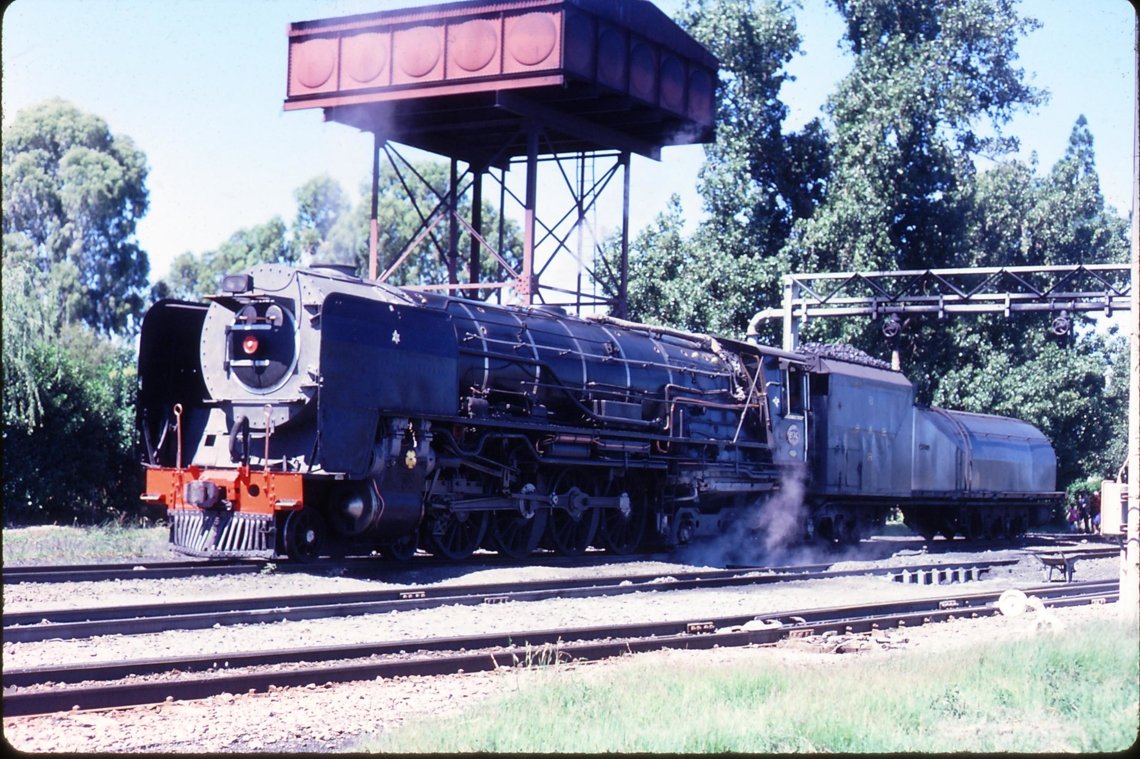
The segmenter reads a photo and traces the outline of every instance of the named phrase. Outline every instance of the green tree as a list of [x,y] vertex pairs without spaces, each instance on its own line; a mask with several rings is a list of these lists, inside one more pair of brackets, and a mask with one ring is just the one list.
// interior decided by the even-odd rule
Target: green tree
[[1033,241],[1033,251],[1040,254],[1038,260],[1044,263],[1089,263],[1126,262],[1128,255],[1128,237],[1127,220],[1105,205],[1096,168],[1092,133],[1085,118],[1082,114],[1073,126],[1065,154],[1045,178],[1034,218],[1037,233]]
[[975,155],[998,156],[1016,143],[1001,131],[1017,109],[1039,104],[1045,95],[1025,83],[1024,71],[1015,67],[1017,39],[1039,24],[1016,13],[1014,0],[948,0],[934,4],[923,0],[832,0],[846,25],[845,44],[855,57],[852,70],[840,83],[825,107],[833,125],[832,171],[826,199],[813,217],[801,223],[793,240],[794,259],[807,270],[853,270],[872,271],[934,267],[963,255],[961,231]]
[[134,455],[133,415],[135,384],[134,351],[122,338],[101,336],[83,322],[67,323],[56,282],[36,265],[34,249],[25,237],[16,234],[14,242],[5,237],[3,291],[3,491],[4,513],[6,524],[53,521],[95,521],[137,513],[141,481]]
[[[630,248],[629,313],[632,318],[671,324],[693,330],[740,334],[754,311],[779,296],[781,275],[789,270],[784,260],[774,256],[782,249],[797,219],[810,216],[821,199],[828,165],[827,136],[817,120],[795,133],[784,132],[787,107],[778,97],[787,76],[785,68],[802,43],[789,3],[779,0],[693,0],[687,3],[678,21],[721,60],[721,76],[717,105],[717,137],[707,148],[698,186],[708,215],[692,236],[682,239],[680,209],[672,206],[650,228],[634,239]],[[614,268],[616,250],[610,245],[610,268]]]
[[51,336],[59,334],[63,324],[62,315],[63,311],[48,275],[36,266],[34,245],[24,235],[6,235],[4,239],[2,288],[3,296],[3,387],[4,395],[3,418],[5,430],[11,427],[29,431],[35,428],[43,413],[43,403],[36,355],[40,345]]
[[25,354],[29,371],[35,379],[37,403],[33,421],[18,406],[23,389],[4,384],[5,425],[3,435],[3,495],[5,524],[74,521],[93,523],[140,513],[141,472],[135,457],[133,421],[135,384],[134,351],[130,346],[102,338],[83,325],[69,323],[50,339],[33,342]]
[[699,186],[709,217],[704,233],[712,242],[730,241],[728,252],[737,257],[758,251],[767,256],[781,249],[795,219],[810,216],[822,197],[822,180],[826,174],[828,146],[819,121],[814,119],[800,133],[785,134],[783,124],[789,110],[779,97],[781,86],[790,78],[784,70],[802,43],[790,5],[782,0],[698,0],[688,3],[680,22],[721,61],[722,78],[717,105],[717,140],[706,148],[706,160],[701,170]]
[[295,191],[294,196],[297,202],[297,213],[291,231],[293,252],[292,257],[295,261],[308,262],[320,260],[324,250],[328,247],[329,236],[335,226],[349,208],[349,203],[340,184],[326,174],[310,180]]
[[104,121],[57,99],[18,113],[3,133],[3,497],[5,522],[94,521],[137,513],[141,476],[134,457],[134,358],[128,339],[138,324],[148,269],[147,259],[134,240],[135,226],[147,207],[145,157],[126,136],[112,135]]
[[1085,118],[1081,116],[1074,125],[1066,152],[1045,176],[1038,176],[1035,155],[1029,165],[1016,161],[1003,161],[978,176],[966,218],[965,256],[955,265],[974,266],[997,266],[1124,262],[1127,258],[1127,221],[1105,205],[1099,185],[1092,135]]
[[104,333],[131,331],[137,327],[149,270],[148,258],[135,239],[136,225],[147,209],[146,158],[129,137],[113,134],[104,120],[57,98],[18,112],[3,132],[3,229],[5,250],[19,248],[23,257],[54,282],[68,321],[80,320]]
[[[673,195],[665,211],[658,215],[652,225],[641,231],[631,243],[627,300],[630,319],[697,332],[711,332],[717,334],[737,334],[740,315],[751,313],[755,300],[752,284],[766,276],[761,269],[767,261],[758,256],[727,256],[684,236],[684,220],[679,196]],[[617,239],[611,239],[605,245],[605,255],[612,269],[620,254]]]
[[216,249],[200,255],[187,252],[175,258],[171,265],[170,273],[158,289],[159,296],[196,300],[219,291],[222,276],[242,271],[258,263],[270,262],[292,264],[297,263],[299,249],[291,243],[288,229],[280,217],[275,216],[265,223],[235,232],[230,238]]

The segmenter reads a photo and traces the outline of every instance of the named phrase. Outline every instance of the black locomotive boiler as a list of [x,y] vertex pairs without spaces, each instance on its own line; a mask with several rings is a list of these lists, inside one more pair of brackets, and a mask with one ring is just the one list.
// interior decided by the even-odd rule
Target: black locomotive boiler
[[1044,521],[1056,499],[1054,451],[1039,430],[1014,419],[915,407],[913,387],[901,373],[829,349],[791,353],[746,342],[641,325],[606,317],[577,318],[558,309],[505,307],[363,281],[334,267],[293,268],[268,264],[223,279],[222,292],[203,303],[163,300],[147,311],[140,338],[137,418],[146,470],[145,500],[167,508],[173,548],[185,554],[212,557],[314,557],[323,552],[375,550],[399,559],[420,549],[457,560],[483,546],[519,558],[543,546],[565,555],[577,555],[593,545],[624,554],[645,546],[674,546],[742,524],[765,531],[764,505],[801,487],[794,537],[852,542],[883,523],[890,508],[901,507],[908,523],[925,535],[1010,536]]

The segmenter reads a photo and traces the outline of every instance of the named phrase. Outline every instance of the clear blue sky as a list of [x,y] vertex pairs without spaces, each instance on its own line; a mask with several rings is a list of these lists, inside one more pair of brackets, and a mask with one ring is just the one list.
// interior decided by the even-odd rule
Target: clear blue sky
[[[310,178],[327,171],[354,195],[370,172],[371,138],[343,125],[322,123],[320,111],[284,112],[287,24],[295,21],[424,4],[410,0],[15,0],[3,15],[3,123],[20,109],[59,96],[106,120],[114,132],[129,135],[148,156],[150,209],[138,229],[138,239],[151,258],[153,279],[163,276],[176,254],[213,249],[235,231],[281,215],[288,223],[294,214],[293,191]],[[1125,0],[1023,0],[1020,12],[1043,21],[1043,27],[1021,42],[1019,62],[1035,85],[1049,89],[1051,102],[1033,113],[1018,116],[1006,131],[1021,138],[1023,159],[1036,150],[1043,173],[1063,154],[1072,125],[1082,113],[1089,119],[1104,193],[1109,204],[1126,214],[1131,209],[1135,82],[1133,9]],[[790,107],[789,126],[794,128],[820,113],[820,106],[850,65],[837,46],[842,26],[826,0],[805,0],[796,20],[805,39],[804,52],[790,67],[797,79],[781,94]],[[633,226],[638,229],[663,208],[670,193],[679,192],[691,220],[701,212],[693,184],[703,156],[700,148],[665,148],[661,163],[636,159],[632,172]],[[681,0],[658,0],[667,13],[682,5]]]

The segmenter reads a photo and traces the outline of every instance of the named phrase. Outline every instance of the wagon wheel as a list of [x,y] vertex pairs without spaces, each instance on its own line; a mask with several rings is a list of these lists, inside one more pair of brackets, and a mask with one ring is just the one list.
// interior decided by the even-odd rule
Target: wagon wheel
[[929,518],[923,517],[917,517],[904,523],[923,538],[924,542],[932,542],[937,532],[936,527]]
[[850,515],[840,518],[835,537],[837,544],[843,546],[858,545],[861,539],[858,521],[855,517]]
[[435,555],[452,560],[460,560],[469,557],[480,545],[486,532],[488,520],[486,512],[456,512],[442,514],[428,521],[423,538],[426,549]]
[[304,508],[289,513],[285,520],[283,540],[286,555],[297,562],[310,562],[318,558],[324,546],[326,538],[326,528],[324,520],[316,510],[311,508]]
[[[637,498],[637,504],[632,503],[628,514],[623,514],[621,509],[606,509],[602,511],[598,533],[598,543],[609,552],[620,555],[629,555],[639,548],[646,529],[647,514],[644,504],[646,498]],[[620,492],[620,488],[612,489]]]
[[979,540],[983,535],[983,526],[982,515],[975,511],[970,513],[967,525],[964,531],[965,537],[970,540]]
[[991,516],[988,521],[986,529],[986,539],[995,541],[1004,537],[1006,531],[1003,519],[999,516]]
[[391,541],[381,544],[378,548],[379,552],[385,559],[396,562],[405,562],[410,560],[416,552],[418,545],[418,533],[414,531],[406,535]]
[[530,554],[538,547],[547,525],[549,511],[543,510],[536,510],[529,519],[515,510],[502,510],[491,513],[487,542],[490,548],[502,555],[517,559],[521,559]]
[[1026,531],[1027,520],[1024,515],[1018,514],[1011,519],[1008,537],[1011,539],[1016,539],[1022,537]]

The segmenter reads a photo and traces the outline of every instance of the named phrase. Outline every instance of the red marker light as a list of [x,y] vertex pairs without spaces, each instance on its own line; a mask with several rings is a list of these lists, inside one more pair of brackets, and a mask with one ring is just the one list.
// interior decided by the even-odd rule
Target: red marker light
[[242,342],[242,348],[245,354],[252,355],[256,353],[259,347],[259,342],[256,336],[252,335],[247,335]]

